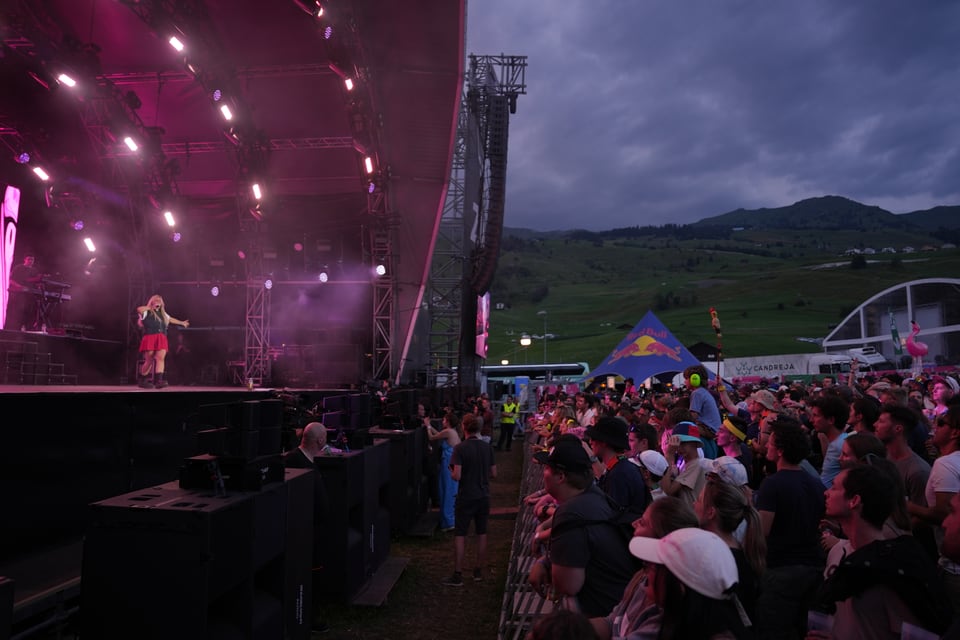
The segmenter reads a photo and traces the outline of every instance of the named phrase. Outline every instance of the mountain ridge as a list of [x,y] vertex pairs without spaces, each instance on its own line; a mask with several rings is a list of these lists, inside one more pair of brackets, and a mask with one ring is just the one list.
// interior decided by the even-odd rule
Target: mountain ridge
[[[882,230],[928,233],[960,230],[960,205],[940,205],[932,208],[896,214],[875,205],[867,205],[842,196],[825,195],[804,199],[781,207],[750,209],[740,208],[683,225],[636,225],[635,229],[686,229],[691,231],[715,229],[794,230],[825,230],[875,231]],[[526,239],[537,237],[563,237],[571,233],[592,234],[599,236],[622,233],[623,229],[595,232],[576,229],[553,231],[538,231],[528,228],[504,227],[504,234]]]

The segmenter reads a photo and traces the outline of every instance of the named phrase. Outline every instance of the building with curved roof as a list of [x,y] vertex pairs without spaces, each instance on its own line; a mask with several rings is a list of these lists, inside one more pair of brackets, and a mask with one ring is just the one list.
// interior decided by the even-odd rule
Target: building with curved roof
[[923,364],[947,365],[960,363],[960,278],[928,278],[901,283],[880,292],[862,303],[841,322],[822,342],[826,352],[844,352],[852,348],[871,347],[902,368],[910,367],[910,357],[905,348],[897,355],[893,327],[902,343],[910,333],[912,320],[921,328],[915,339],[926,344],[929,350]]

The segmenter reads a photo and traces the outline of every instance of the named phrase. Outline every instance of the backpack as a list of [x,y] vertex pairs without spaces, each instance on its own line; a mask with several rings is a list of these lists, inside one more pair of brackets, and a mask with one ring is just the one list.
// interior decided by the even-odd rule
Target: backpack
[[[627,548],[634,535],[633,522],[643,514],[628,509],[622,506],[607,494],[594,486],[594,489],[602,494],[614,512],[609,519],[581,520],[563,522],[551,528],[551,536],[555,533],[559,534],[586,526],[603,525],[614,527],[619,532],[624,544]],[[643,561],[631,555],[635,565],[635,571],[643,567]]]

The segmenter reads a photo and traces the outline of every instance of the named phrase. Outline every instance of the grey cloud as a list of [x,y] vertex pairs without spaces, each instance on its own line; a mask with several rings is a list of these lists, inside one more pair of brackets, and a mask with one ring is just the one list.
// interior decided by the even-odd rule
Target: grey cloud
[[529,0],[491,0],[470,4],[468,43],[471,53],[529,55],[528,95],[522,96],[512,120],[508,167],[507,225],[540,229],[591,228],[692,221],[739,207],[780,206],[801,198],[832,193],[883,206],[883,202],[925,207],[959,202],[957,149],[960,127],[954,124],[960,101],[954,74],[960,63],[954,25],[960,24],[960,4],[928,1],[905,4],[893,1],[815,2],[612,1],[553,3]]

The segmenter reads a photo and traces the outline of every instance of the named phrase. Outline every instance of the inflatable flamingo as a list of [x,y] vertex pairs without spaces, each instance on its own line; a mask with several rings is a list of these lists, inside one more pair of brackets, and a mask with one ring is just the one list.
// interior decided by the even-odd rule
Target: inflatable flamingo
[[923,356],[927,355],[929,349],[927,344],[914,340],[921,329],[915,321],[911,321],[911,331],[905,342],[907,351],[912,357],[912,373],[915,375],[922,373],[923,367]]

